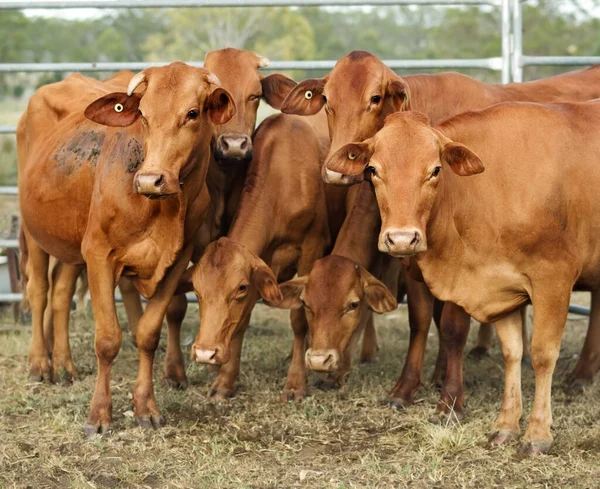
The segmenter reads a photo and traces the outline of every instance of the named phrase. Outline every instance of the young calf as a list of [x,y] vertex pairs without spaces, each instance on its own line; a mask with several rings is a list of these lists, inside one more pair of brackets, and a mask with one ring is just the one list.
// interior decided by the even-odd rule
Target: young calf
[[[533,335],[531,352],[536,378],[535,399],[521,448],[527,454],[546,453],[552,444],[551,384],[573,288],[596,289],[600,286],[600,200],[596,192],[600,182],[600,102],[575,104],[500,104],[483,111],[464,114],[432,128],[426,116],[416,113],[398,113],[388,117],[383,129],[367,141],[344,146],[326,162],[327,169],[351,184],[369,178],[374,186],[382,219],[378,249],[394,256],[415,259],[435,297],[454,303],[482,322],[495,322],[506,364],[505,388],[502,409],[490,436],[491,444],[502,444],[518,434],[522,411],[521,390],[521,364],[522,348],[520,307],[531,301],[534,311]],[[442,396],[451,406],[455,399],[446,392]]]
[[[224,398],[233,395],[238,374],[243,337],[249,322],[251,312],[259,296],[272,303],[282,300],[276,279],[289,279],[297,272],[301,275],[307,274],[316,260],[322,257],[329,242],[324,185],[320,177],[322,155],[316,131],[301,117],[279,114],[268,118],[258,128],[254,138],[254,157],[249,167],[238,210],[227,237],[210,244],[198,264],[189,271],[200,304],[201,326],[193,345],[191,357],[193,361],[221,366],[220,372],[209,393],[209,397]],[[287,381],[282,395],[283,399],[300,399],[306,394],[306,375],[304,361],[305,339],[308,331],[304,311],[292,311],[291,320],[294,336],[293,355]]]

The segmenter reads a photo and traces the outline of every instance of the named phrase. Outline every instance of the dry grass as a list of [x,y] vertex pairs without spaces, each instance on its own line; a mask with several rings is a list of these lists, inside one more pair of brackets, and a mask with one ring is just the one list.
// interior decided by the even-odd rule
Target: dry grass
[[[258,305],[244,347],[239,393],[234,400],[214,404],[205,399],[210,379],[206,369],[193,364],[187,368],[192,386],[185,392],[170,391],[161,380],[157,382],[157,399],[170,424],[160,431],[148,432],[131,426],[131,398],[136,366],[136,350],[126,338],[112,375],[116,434],[107,438],[85,438],[80,427],[86,418],[94,380],[93,330],[91,320],[77,320],[72,329],[74,356],[84,380],[70,387],[33,384],[27,382],[26,361],[29,332],[0,334],[0,487],[64,488],[103,487],[267,488],[460,487],[530,487],[595,488],[600,484],[600,389],[595,385],[581,394],[569,396],[560,388],[582,344],[587,321],[571,318],[555,378],[554,411],[555,445],[549,455],[533,459],[519,459],[514,445],[494,450],[487,449],[485,436],[499,408],[503,381],[502,359],[498,347],[478,364],[467,358],[465,369],[468,415],[463,425],[433,426],[426,421],[434,408],[438,392],[426,385],[419,392],[417,405],[399,413],[380,404],[397,377],[406,348],[408,335],[405,308],[377,320],[382,348],[379,363],[355,368],[345,389],[331,394],[313,390],[311,397],[299,405],[280,404],[278,397],[287,368],[285,360],[292,341],[286,313]],[[524,373],[525,408],[530,409],[533,390],[533,372],[527,368]],[[195,332],[197,310],[190,310],[185,324],[184,341],[189,344]],[[433,336],[427,356],[427,375],[431,372],[437,340]],[[162,352],[156,362],[156,378],[161,379]]]

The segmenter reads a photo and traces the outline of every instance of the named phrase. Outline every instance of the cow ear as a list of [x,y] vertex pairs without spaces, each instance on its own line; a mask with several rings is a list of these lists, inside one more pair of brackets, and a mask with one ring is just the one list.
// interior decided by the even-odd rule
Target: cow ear
[[213,123],[219,125],[224,124],[230,120],[236,113],[236,107],[232,97],[224,88],[216,88],[208,97],[206,104],[206,108]]
[[396,299],[385,285],[364,269],[360,269],[364,292],[367,303],[370,309],[377,313],[389,312],[395,310],[398,304]]
[[261,79],[263,97],[270,106],[276,109],[280,109],[285,98],[297,84],[293,79],[281,74],[272,74]]
[[283,283],[279,285],[283,298],[283,300],[275,306],[282,309],[300,309],[303,305],[300,296],[308,280],[308,276],[302,276]]
[[322,167],[322,174],[323,180],[327,183],[339,185],[352,185],[363,181],[365,177],[364,174],[372,155],[372,151],[370,145],[370,140],[360,143],[353,143],[345,145],[331,156]]
[[135,93],[129,96],[125,93],[119,92],[114,92],[94,101],[86,108],[84,113],[85,117],[94,122],[108,126],[115,127],[124,127],[129,126],[135,122],[140,116],[139,107],[141,96]]
[[324,87],[326,82],[326,77],[319,79],[310,79],[302,81],[292,89],[283,102],[281,106],[281,112],[288,114],[294,114],[306,116],[318,113],[325,104],[325,100],[323,94]]
[[401,77],[397,76],[388,83],[387,94],[389,96],[396,111],[411,111],[410,94],[408,85]]
[[196,266],[193,266],[187,269],[186,269],[179,281],[174,295],[180,295],[194,290],[193,282],[192,279],[194,271],[196,268]]
[[272,270],[260,259],[260,264],[254,267],[252,271],[251,280],[252,284],[258,290],[261,297],[270,305],[275,305],[280,303],[283,297]]
[[468,176],[480,173],[484,171],[484,165],[478,156],[468,148],[462,144],[451,141],[444,144],[440,153],[440,158],[443,163],[447,163],[455,174],[462,176]]

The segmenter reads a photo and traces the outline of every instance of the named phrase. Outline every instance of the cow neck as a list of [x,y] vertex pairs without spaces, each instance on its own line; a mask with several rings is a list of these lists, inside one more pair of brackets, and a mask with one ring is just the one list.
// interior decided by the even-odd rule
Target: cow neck
[[284,178],[284,175],[276,175],[274,167],[278,166],[268,164],[260,165],[259,158],[255,157],[250,164],[246,176],[238,209],[228,234],[228,237],[242,244],[256,255],[261,256],[273,239],[275,224],[275,216],[277,204],[283,202],[279,195],[278,177]]
[[357,188],[356,195],[336,240],[332,253],[349,259],[366,269],[370,268],[377,254],[376,245],[381,222],[375,194],[370,182],[362,182]]

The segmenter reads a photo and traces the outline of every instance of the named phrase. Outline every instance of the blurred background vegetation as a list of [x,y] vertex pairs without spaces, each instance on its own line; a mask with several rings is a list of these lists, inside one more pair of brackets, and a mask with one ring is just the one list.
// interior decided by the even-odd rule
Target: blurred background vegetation
[[[0,63],[42,62],[169,61],[177,60],[201,61],[207,51],[228,46],[252,50],[273,60],[335,60],[356,49],[367,50],[384,59],[421,59],[497,57],[501,54],[500,9],[492,7],[397,7],[359,8],[271,8],[145,9],[100,11],[99,15],[76,19],[65,16],[31,16],[19,11],[0,11]],[[600,0],[540,0],[527,2],[523,8],[524,53],[531,55],[600,55],[600,21],[598,14]],[[67,73],[0,74],[0,124],[15,124],[34,90],[41,85],[61,80]],[[0,185],[14,184],[17,178],[14,135],[0,136]],[[534,79],[575,68],[559,67],[527,67],[524,79]],[[462,70],[488,82],[500,82],[500,73],[483,70]],[[313,72],[289,72],[296,80],[324,74]],[[96,73],[89,76],[104,77],[109,73]]]

